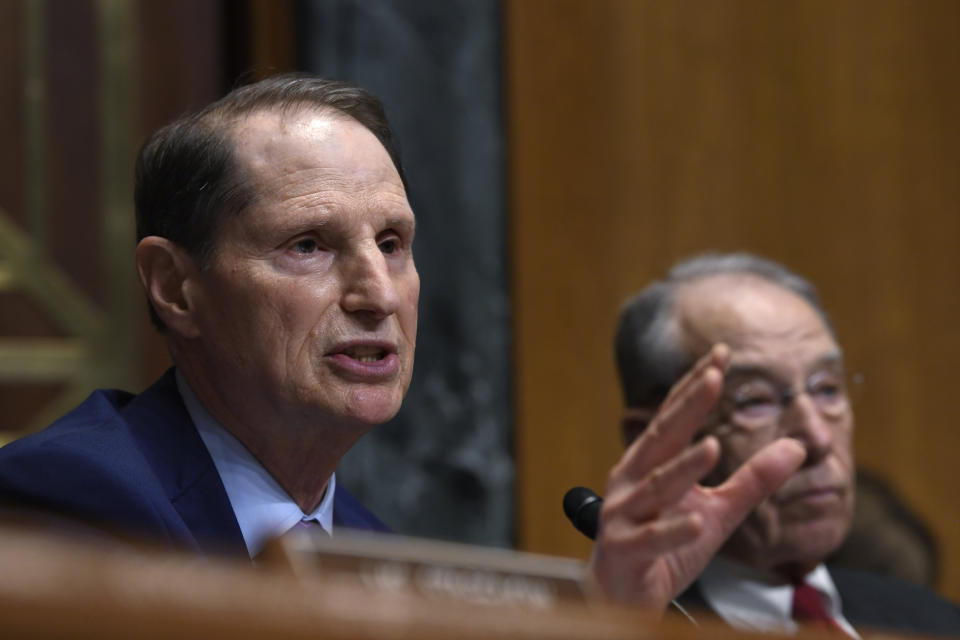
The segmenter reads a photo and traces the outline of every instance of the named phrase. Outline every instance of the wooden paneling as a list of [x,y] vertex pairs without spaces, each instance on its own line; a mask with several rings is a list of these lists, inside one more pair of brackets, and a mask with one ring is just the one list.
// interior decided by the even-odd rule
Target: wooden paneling
[[132,169],[137,145],[158,126],[217,97],[224,82],[221,49],[222,4],[216,0],[144,0],[134,3],[112,0],[82,0],[60,3],[8,0],[0,3],[0,138],[0,360],[0,443],[27,428],[45,425],[84,398],[94,386],[117,386],[136,391],[170,365],[164,344],[149,325],[133,272]]
[[960,512],[953,473],[960,437],[950,402],[959,389],[954,364],[960,357],[960,180],[960,93],[954,74],[960,60],[960,4],[951,1],[843,0],[769,3],[762,0],[709,2],[513,0],[505,8],[514,289],[519,543],[523,549],[584,556],[590,547],[565,521],[559,504],[564,491],[576,483],[602,488],[607,470],[620,454],[617,425],[621,402],[613,366],[612,337],[619,303],[682,257],[707,250],[751,250],[785,263],[818,283],[852,367],[866,382],[857,406],[856,452],[861,465],[882,473],[933,526],[943,553],[942,592],[960,599]]
[[[141,73],[138,89],[138,147],[158,128],[182,115],[199,109],[220,97],[224,86],[232,86],[233,77],[224,77],[227,63],[224,59],[223,3],[213,0],[141,0],[138,5],[138,27],[137,52]],[[150,324],[146,311],[139,314],[141,380],[146,384],[152,383],[171,363],[165,341]],[[133,268],[133,245],[131,241],[130,264]],[[142,304],[145,310],[147,304],[144,297]],[[133,163],[131,158],[131,181]]]

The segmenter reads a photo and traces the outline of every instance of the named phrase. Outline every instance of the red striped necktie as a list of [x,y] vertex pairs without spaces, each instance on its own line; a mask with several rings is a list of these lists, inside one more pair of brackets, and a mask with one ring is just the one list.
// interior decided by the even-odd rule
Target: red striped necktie
[[794,586],[792,610],[792,617],[799,623],[808,627],[833,631],[846,637],[850,637],[844,629],[825,609],[823,603],[823,597],[819,591],[804,581]]

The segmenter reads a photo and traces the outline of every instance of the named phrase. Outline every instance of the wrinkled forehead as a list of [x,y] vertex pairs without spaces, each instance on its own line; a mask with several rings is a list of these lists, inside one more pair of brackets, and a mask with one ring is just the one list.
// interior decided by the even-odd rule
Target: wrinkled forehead
[[829,328],[817,310],[806,300],[791,290],[758,276],[742,274],[718,274],[680,285],[674,295],[674,309],[679,337],[685,348],[694,354],[705,353],[714,343],[723,342],[731,348],[731,362],[762,362],[768,360],[795,360],[799,362],[820,360],[832,354],[839,356],[840,350]]
[[234,188],[247,194],[246,204],[235,215],[224,220],[217,234],[232,233],[248,238],[271,239],[273,234],[304,228],[342,228],[346,225],[365,223],[381,226],[414,227],[414,217],[401,179],[388,153],[376,136],[358,121],[337,111],[309,106],[283,110],[262,109],[236,119],[230,126],[234,162]]
[[240,175],[257,200],[295,201],[311,193],[318,195],[335,192],[358,194],[369,200],[385,200],[384,207],[409,209],[405,188],[391,157],[379,139],[361,123],[335,110],[307,106],[283,110],[263,110],[252,113],[237,121],[233,128],[234,155]]

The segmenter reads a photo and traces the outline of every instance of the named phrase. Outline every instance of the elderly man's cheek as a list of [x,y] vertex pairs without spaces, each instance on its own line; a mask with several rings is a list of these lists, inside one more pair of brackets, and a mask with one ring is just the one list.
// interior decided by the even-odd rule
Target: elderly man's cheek
[[759,504],[744,522],[741,531],[748,541],[751,549],[758,550],[768,548],[777,543],[781,535],[781,527],[780,514],[776,506],[768,499]]

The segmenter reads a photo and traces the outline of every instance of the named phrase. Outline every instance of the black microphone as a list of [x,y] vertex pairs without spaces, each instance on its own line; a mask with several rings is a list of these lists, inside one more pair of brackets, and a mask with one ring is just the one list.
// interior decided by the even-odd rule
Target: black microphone
[[563,501],[563,507],[566,515],[576,529],[591,539],[595,539],[597,533],[599,514],[603,499],[592,490],[585,487],[574,487],[565,494]]

